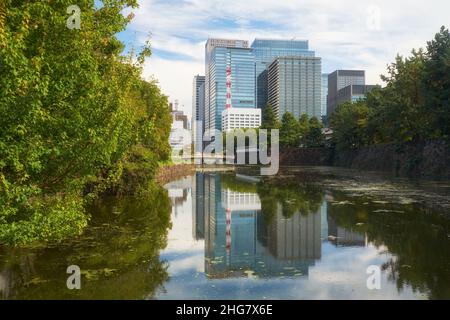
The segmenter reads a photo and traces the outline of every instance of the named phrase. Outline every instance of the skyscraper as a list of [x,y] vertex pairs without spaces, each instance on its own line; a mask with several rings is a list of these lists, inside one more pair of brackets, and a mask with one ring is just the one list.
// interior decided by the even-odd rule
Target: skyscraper
[[307,114],[310,117],[316,116],[320,121],[321,111],[321,58],[317,57],[278,57],[268,66],[268,100],[278,118],[281,119],[284,113],[289,112],[298,118],[303,114]]
[[327,115],[329,118],[335,110],[338,104],[338,91],[350,85],[365,85],[365,71],[361,70],[337,70],[328,75],[328,87],[327,110]]
[[308,41],[302,40],[284,40],[262,39],[255,39],[251,46],[255,59],[255,69],[256,73],[255,77],[256,87],[256,104],[258,108],[263,108],[267,105],[268,97],[268,79],[267,77],[268,73],[267,68],[274,58],[291,56],[304,57],[314,57],[314,51],[310,51]]
[[345,102],[357,102],[357,101],[365,98],[368,92],[372,90],[377,86],[375,85],[349,85],[339,90],[337,95],[336,104],[337,106],[342,103]]
[[327,112],[327,103],[328,85],[328,74],[322,74],[321,83],[322,87],[321,100],[321,113],[322,117],[326,116]]
[[248,41],[238,40],[214,39],[208,39],[205,48],[205,56],[206,60],[205,69],[205,131],[216,130],[220,130],[222,122],[222,111],[225,109],[227,101],[227,70],[231,70],[231,106],[238,108],[255,108],[256,103],[255,94],[255,71],[254,58],[251,48],[248,47]]
[[[202,146],[202,141],[204,126],[204,114],[205,96],[204,92],[205,80],[205,76],[196,75],[198,76],[194,76],[193,83],[192,109],[192,141],[195,141],[197,146]],[[200,149],[195,151],[201,151]]]

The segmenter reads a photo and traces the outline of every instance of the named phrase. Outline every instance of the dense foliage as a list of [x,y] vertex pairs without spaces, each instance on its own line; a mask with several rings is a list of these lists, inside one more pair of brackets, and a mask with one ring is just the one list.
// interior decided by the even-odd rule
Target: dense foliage
[[302,114],[298,121],[291,113],[287,112],[282,117],[280,132],[280,145],[284,147],[318,147],[323,146],[325,139],[322,132],[323,126],[321,122],[315,117],[308,118],[308,114]]
[[261,128],[269,130],[274,129],[279,129],[281,124],[280,124],[272,107],[269,103],[263,110],[262,115],[262,119]]
[[[5,248],[0,259],[0,268],[3,281],[0,298],[5,299],[135,299],[152,298],[168,279],[167,262],[160,259],[159,252],[167,246],[167,237],[170,224],[171,203],[166,190],[157,186],[153,186],[146,191],[130,197],[103,197],[87,207],[88,212],[92,212],[92,219],[81,236],[66,240],[58,245],[43,249],[31,248]],[[73,264],[81,266],[81,290],[68,290],[65,284],[68,276],[66,267]]]
[[82,0],[76,1],[82,12],[80,29],[67,29],[66,22],[70,15],[66,10],[73,3],[69,0],[41,1],[25,1],[3,0],[0,32],[0,242],[27,243],[38,239],[57,240],[71,234],[79,234],[88,222],[84,210],[84,202],[136,170],[149,175],[153,173],[158,162],[167,159],[169,155],[168,137],[171,121],[167,99],[160,91],[156,83],[144,81],[141,77],[142,64],[151,51],[147,45],[137,56],[121,56],[124,47],[115,35],[124,29],[133,16],[122,16],[123,9],[137,6],[137,0],[106,0],[102,1]]
[[382,80],[387,84],[384,88],[376,88],[367,95],[367,99],[354,103],[342,103],[330,118],[330,122],[333,132],[333,139],[338,149],[353,149],[366,145],[382,143],[398,143],[413,142],[435,139],[449,140],[450,136],[450,32],[443,26],[433,40],[429,41],[425,50],[413,50],[411,56],[406,58],[397,55],[396,61],[389,66],[387,76],[382,76]]

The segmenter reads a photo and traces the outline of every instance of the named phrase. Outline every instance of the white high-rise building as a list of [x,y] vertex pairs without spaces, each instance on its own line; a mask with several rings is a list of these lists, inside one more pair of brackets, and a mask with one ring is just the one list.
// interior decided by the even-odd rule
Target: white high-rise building
[[257,108],[231,108],[225,109],[222,113],[222,131],[226,132],[238,129],[259,128],[261,125],[261,109]]

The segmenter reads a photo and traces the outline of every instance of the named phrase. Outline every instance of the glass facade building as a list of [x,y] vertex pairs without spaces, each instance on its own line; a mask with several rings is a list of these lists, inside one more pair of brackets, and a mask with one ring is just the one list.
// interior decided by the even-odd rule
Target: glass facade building
[[289,112],[298,119],[302,114],[306,114],[310,117],[314,116],[321,120],[321,77],[321,58],[317,57],[278,57],[269,65],[268,72],[268,99],[275,113],[280,121],[285,112]]
[[285,40],[263,39],[255,39],[251,46],[255,59],[256,104],[258,108],[263,108],[267,105],[268,89],[268,75],[267,70],[269,65],[275,58],[280,57],[298,56],[303,57],[315,57],[315,52],[309,50],[309,43],[305,40]]
[[327,115],[327,103],[328,85],[328,74],[322,74],[322,83],[321,102],[321,113],[322,117]]
[[231,103],[233,108],[256,108],[255,87],[255,61],[252,53],[252,49],[248,47],[248,42],[240,40],[209,39],[206,44],[205,106],[205,130],[221,130],[222,118],[222,113],[225,108],[227,98],[226,73],[227,67],[231,68]]
[[205,77],[198,75],[194,77],[193,82],[192,108],[192,141],[196,142],[197,146],[202,146],[202,140],[204,124],[204,110],[205,96],[204,92],[205,82]]

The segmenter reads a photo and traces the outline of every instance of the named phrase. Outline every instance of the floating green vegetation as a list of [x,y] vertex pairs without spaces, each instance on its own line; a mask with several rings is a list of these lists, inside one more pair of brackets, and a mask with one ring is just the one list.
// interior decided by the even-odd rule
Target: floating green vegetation
[[322,188],[316,185],[304,184],[287,180],[283,181],[266,181],[268,182],[258,184],[257,191],[260,198],[264,215],[266,222],[270,222],[276,214],[280,204],[283,216],[288,218],[292,217],[296,212],[305,215],[315,213],[319,210],[323,200],[323,192]]
[[[50,245],[45,248],[20,248],[8,247],[4,248],[4,254],[0,259],[0,268],[7,289],[0,292],[2,298],[37,299],[139,299],[152,297],[168,278],[167,263],[159,260],[159,251],[166,247],[168,230],[171,226],[170,219],[171,206],[166,190],[155,187],[136,196],[119,199],[111,197],[98,200],[86,209],[92,215],[90,225],[81,236],[62,241],[56,245]],[[69,265],[78,265],[81,271],[81,290],[68,290],[66,286],[67,275],[66,270]],[[121,213],[113,215],[113,211]]]

